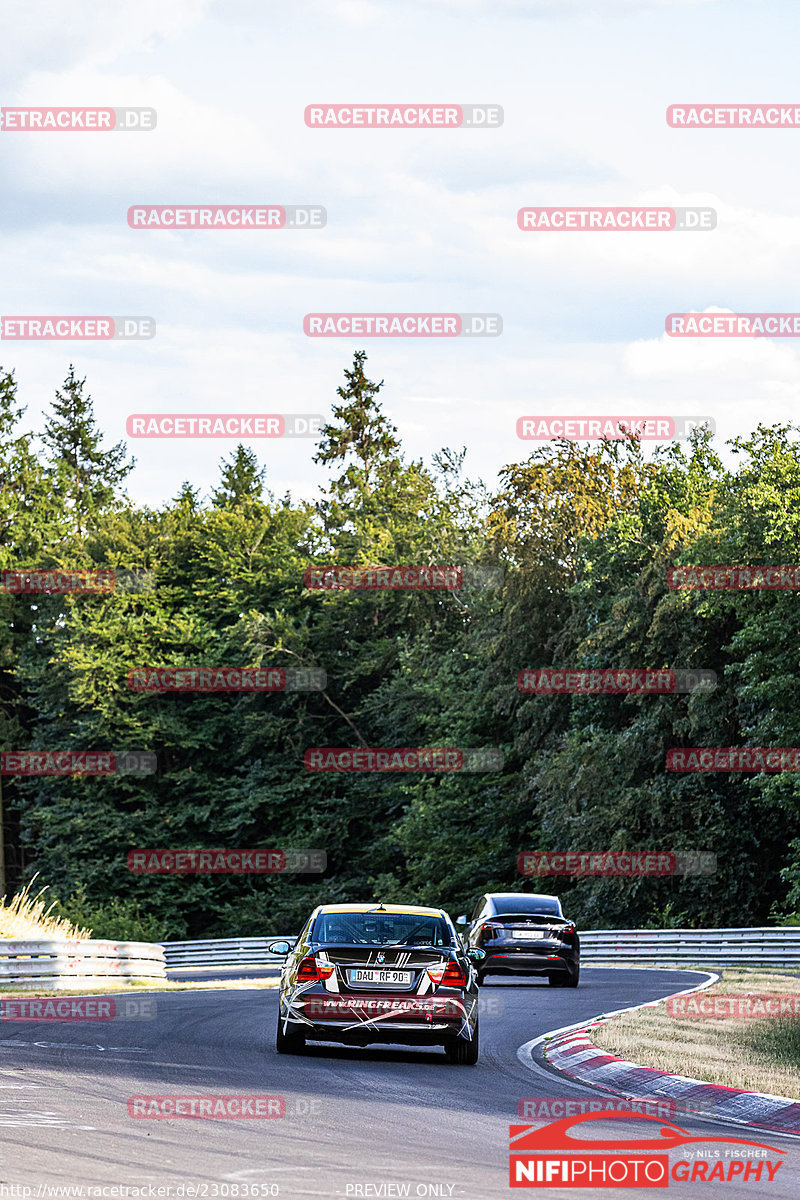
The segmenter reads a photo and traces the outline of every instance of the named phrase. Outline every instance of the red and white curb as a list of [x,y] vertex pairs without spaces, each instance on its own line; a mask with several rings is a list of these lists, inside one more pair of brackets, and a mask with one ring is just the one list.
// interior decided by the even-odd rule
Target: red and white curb
[[[603,1023],[609,1018],[648,1007],[655,1007],[664,1001],[656,1000],[601,1014],[582,1022],[550,1031],[526,1043],[517,1050],[517,1057],[527,1068],[544,1075],[548,1073],[534,1060],[533,1051],[541,1046],[541,1053],[548,1065],[562,1076],[567,1087],[584,1086],[628,1100],[640,1100],[651,1097],[672,1100],[679,1111],[709,1120],[763,1128],[791,1135],[800,1135],[800,1102],[796,1099],[740,1090],[650,1068],[619,1058],[600,1049],[591,1042],[588,1030]],[[719,981],[720,975],[709,972],[701,985],[670,995],[686,995],[707,989]]]
[[742,1124],[754,1125],[785,1133],[800,1133],[800,1102],[789,1098],[745,1091],[645,1067],[617,1057],[595,1046],[585,1029],[556,1037],[543,1048],[544,1057],[554,1068],[576,1080],[629,1099],[651,1097],[673,1100],[679,1111]]

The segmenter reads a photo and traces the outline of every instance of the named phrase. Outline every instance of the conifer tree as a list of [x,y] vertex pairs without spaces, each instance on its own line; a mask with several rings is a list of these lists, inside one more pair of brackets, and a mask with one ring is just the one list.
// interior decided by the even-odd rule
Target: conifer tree
[[47,420],[42,440],[49,454],[49,474],[54,494],[61,499],[70,516],[74,533],[81,538],[97,515],[114,506],[120,485],[134,467],[135,460],[126,463],[127,451],[122,441],[104,451],[101,445],[102,437],[95,420],[91,396],[84,393],[85,379],[78,379],[71,363],[62,390],[56,391],[52,414]]
[[213,505],[218,508],[231,508],[248,501],[257,501],[261,499],[266,468],[260,467],[255,452],[240,443],[230,461],[221,460],[221,484],[212,494]]

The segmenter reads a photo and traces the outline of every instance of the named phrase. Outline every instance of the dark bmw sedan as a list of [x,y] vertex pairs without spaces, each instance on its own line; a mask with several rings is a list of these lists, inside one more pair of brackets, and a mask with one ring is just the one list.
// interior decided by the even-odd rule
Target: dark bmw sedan
[[[483,896],[474,910],[467,937],[468,946],[484,950],[485,956],[478,969],[479,983],[489,974],[546,975],[551,986],[578,987],[580,971],[580,941],[574,922],[564,917],[559,899],[555,896],[529,893],[490,893]],[[467,924],[467,917],[461,917],[458,924]]]
[[442,1046],[451,1064],[475,1065],[479,1051],[477,962],[482,962],[485,953],[479,948],[465,949],[447,913],[440,909],[375,903],[322,905],[316,908],[294,944],[276,941],[269,948],[286,957],[280,981],[276,1046],[279,1053],[301,1053],[308,1038],[362,1046],[372,1043],[397,1043]]

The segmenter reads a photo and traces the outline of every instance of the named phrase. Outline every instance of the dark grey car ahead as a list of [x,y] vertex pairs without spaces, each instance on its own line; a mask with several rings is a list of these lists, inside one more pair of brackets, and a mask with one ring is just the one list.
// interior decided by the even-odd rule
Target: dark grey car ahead
[[[474,910],[467,937],[468,946],[484,950],[486,956],[478,967],[479,983],[487,975],[521,975],[546,976],[551,986],[578,987],[580,972],[580,942],[575,923],[564,917],[558,897],[549,894],[515,893],[485,893]],[[460,918],[459,923],[466,923],[466,918]]]

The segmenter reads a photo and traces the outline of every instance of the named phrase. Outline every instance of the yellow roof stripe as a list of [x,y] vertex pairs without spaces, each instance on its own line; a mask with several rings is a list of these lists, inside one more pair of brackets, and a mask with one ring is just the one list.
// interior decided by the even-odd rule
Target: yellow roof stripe
[[[377,902],[375,903],[349,904],[333,904],[320,906],[320,914],[343,913],[348,912],[357,913],[377,912]],[[381,906],[384,912],[396,914],[425,915],[438,917],[442,915],[443,910],[419,906],[387,904]]]

